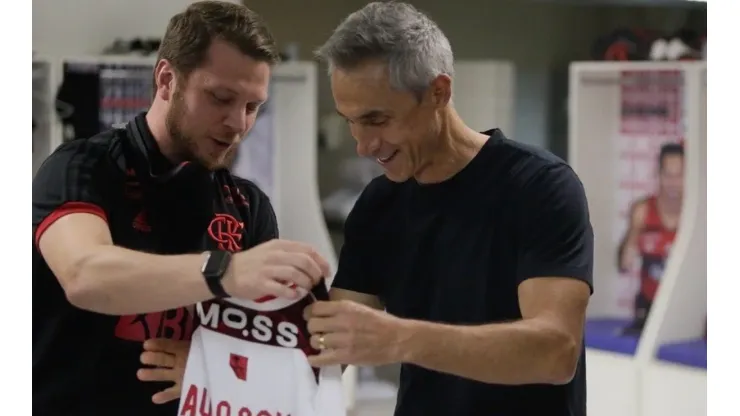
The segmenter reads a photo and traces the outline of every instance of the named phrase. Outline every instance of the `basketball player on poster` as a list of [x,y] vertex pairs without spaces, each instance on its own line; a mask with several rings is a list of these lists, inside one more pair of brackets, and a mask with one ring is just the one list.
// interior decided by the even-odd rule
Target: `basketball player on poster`
[[628,273],[639,267],[640,286],[634,303],[634,321],[624,330],[626,334],[640,335],[655,296],[675,237],[681,214],[684,182],[684,147],[680,144],[671,142],[661,146],[658,161],[658,189],[656,193],[636,201],[631,205],[628,229],[618,249],[618,267],[621,273]]

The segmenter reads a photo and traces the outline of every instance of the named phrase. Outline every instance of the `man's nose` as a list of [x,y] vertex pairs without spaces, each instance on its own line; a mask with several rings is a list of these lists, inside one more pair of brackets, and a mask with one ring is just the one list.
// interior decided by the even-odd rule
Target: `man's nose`
[[245,109],[243,108],[235,108],[229,112],[225,123],[229,128],[235,132],[242,132],[247,129],[249,117]]
[[357,143],[356,150],[358,155],[362,157],[370,157],[376,155],[381,145],[381,140],[378,138],[364,138],[358,137],[356,139]]

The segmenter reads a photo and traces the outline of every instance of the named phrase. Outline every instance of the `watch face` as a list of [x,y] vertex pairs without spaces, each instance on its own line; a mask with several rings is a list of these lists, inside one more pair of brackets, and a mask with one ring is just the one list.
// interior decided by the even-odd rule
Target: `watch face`
[[209,252],[207,252],[201,268],[201,273],[205,275],[206,273],[208,264],[210,260],[212,254]]

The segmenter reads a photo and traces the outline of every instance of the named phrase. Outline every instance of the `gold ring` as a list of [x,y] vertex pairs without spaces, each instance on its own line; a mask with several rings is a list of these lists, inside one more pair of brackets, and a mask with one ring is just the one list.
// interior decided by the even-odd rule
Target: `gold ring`
[[321,334],[318,339],[319,345],[319,350],[326,350],[325,339],[325,335]]

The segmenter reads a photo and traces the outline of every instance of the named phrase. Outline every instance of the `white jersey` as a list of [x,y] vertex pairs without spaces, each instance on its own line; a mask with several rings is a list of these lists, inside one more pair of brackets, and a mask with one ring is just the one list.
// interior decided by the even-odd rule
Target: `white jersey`
[[[297,300],[279,299],[264,299],[256,301],[246,301],[234,299],[215,300],[198,304],[197,309],[200,324],[194,333],[185,373],[178,416],[346,416],[341,379],[341,368],[337,366],[326,367],[319,370],[310,367],[306,356],[319,353],[311,347],[302,310],[314,300],[310,293]],[[321,284],[324,295],[327,289]]]

